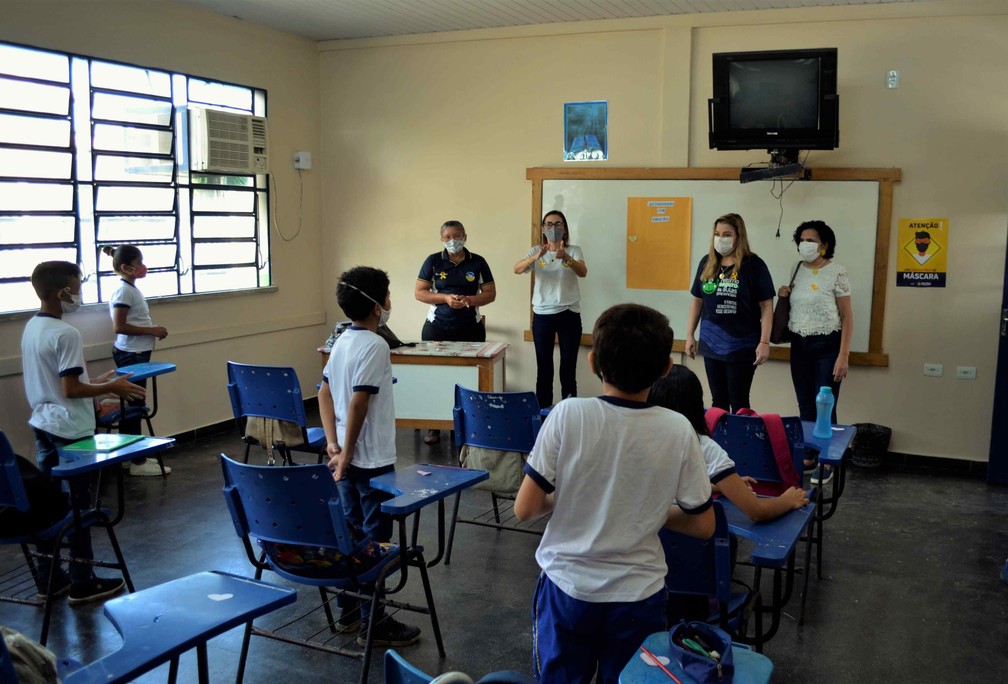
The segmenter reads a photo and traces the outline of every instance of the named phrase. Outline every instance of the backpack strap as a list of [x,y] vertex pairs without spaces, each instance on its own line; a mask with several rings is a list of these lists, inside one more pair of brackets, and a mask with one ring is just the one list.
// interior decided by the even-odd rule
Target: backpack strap
[[784,485],[788,487],[801,485],[801,478],[795,471],[789,444],[780,414],[762,414],[761,417],[765,425],[780,475]]
[[712,406],[705,411],[705,420],[709,433],[713,435],[717,424],[723,416],[727,414],[728,412],[721,408]]

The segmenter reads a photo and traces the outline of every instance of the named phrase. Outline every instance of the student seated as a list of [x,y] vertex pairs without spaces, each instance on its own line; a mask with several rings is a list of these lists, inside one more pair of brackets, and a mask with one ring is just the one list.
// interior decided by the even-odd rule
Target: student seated
[[622,304],[606,310],[595,323],[589,362],[602,382],[603,396],[595,398],[567,398],[556,405],[542,427],[524,470],[526,474],[513,505],[516,516],[524,521],[553,511],[535,556],[542,570],[533,599],[533,671],[538,681],[572,684],[597,680],[603,684],[616,684],[620,672],[648,635],[665,629],[666,565],[657,532],[663,527],[706,539],[715,531],[709,482],[697,439],[685,417],[645,402],[652,382],[669,371],[674,335],[664,314],[637,304]]
[[673,367],[667,375],[659,379],[652,385],[648,399],[650,403],[670,409],[681,414],[689,421],[699,438],[700,446],[714,492],[725,496],[751,519],[758,522],[772,519],[808,503],[806,492],[799,487],[793,487],[776,497],[757,497],[749,485],[753,478],[739,476],[728,453],[711,438],[704,418],[703,389],[698,377],[688,368],[680,365]]
[[[96,425],[93,398],[110,393],[128,400],[141,400],[145,395],[144,389],[111,371],[91,381],[86,368],[81,335],[77,329],[62,320],[62,314],[75,312],[81,305],[81,274],[78,265],[63,261],[49,261],[38,264],[32,273],[31,283],[40,301],[40,311],[26,324],[21,343],[25,393],[32,412],[29,422],[34,429],[37,467],[46,475],[59,463],[58,448],[94,435]],[[70,563],[68,575],[60,569],[54,581],[54,595],[69,592],[71,605],[89,602],[116,594],[126,585],[123,579],[105,579],[95,576],[90,565],[83,563]],[[89,529],[70,538],[72,556],[84,560],[93,559]],[[81,486],[72,487],[82,509],[91,505],[90,478],[85,475]],[[40,593],[44,592],[51,565],[47,559],[38,563],[39,575],[36,579]]]

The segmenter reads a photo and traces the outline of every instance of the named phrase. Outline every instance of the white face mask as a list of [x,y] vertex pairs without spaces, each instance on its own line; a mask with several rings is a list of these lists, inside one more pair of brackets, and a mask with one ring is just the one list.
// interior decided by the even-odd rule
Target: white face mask
[[79,294],[70,294],[68,289],[63,290],[70,296],[71,301],[60,300],[62,312],[65,313],[72,313],[78,311],[82,305],[82,296]]
[[456,254],[460,252],[463,248],[465,244],[465,239],[451,239],[442,243],[449,254]]
[[714,245],[715,249],[720,255],[725,256],[731,253],[734,249],[735,239],[729,236],[722,237],[714,237]]
[[380,314],[378,324],[378,326],[386,325],[391,316],[391,309],[385,309],[383,305],[359,288],[349,283],[341,281],[339,284],[352,288],[368,299],[376,304],[380,309]]
[[807,263],[815,261],[820,255],[821,246],[817,243],[807,242],[801,242],[798,246],[797,250],[802,260]]

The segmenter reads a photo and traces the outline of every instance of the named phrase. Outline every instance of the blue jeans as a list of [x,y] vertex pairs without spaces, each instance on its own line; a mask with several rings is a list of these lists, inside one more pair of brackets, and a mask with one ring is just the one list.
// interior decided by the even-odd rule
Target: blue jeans
[[[395,465],[390,465],[372,469],[365,469],[351,465],[347,468],[344,478],[337,483],[345,516],[348,522],[358,526],[375,542],[389,542],[392,538],[393,520],[390,516],[381,512],[380,507],[383,502],[393,498],[393,495],[374,488],[370,485],[371,478],[395,471]],[[344,613],[356,607],[359,603],[356,598],[339,596],[336,601]],[[361,617],[366,621],[370,613],[370,603],[360,602]]]
[[532,605],[533,656],[533,673],[541,684],[591,684],[598,669],[598,683],[603,684],[617,684],[620,672],[649,635],[666,629],[664,610],[667,592],[664,588],[648,598],[634,602],[591,603],[572,598],[556,586],[545,574],[541,572],[535,592]]
[[756,367],[753,364],[754,358],[743,361],[723,361],[705,356],[704,361],[708,383],[711,393],[711,404],[726,411],[736,412],[741,408],[751,408],[749,394]]
[[[59,464],[58,448],[79,440],[73,439],[66,439],[33,427],[36,444],[36,461],[40,470],[48,476],[53,468]],[[85,529],[68,535],[67,540],[70,554],[73,558],[89,561],[94,559],[89,529]],[[83,510],[91,507],[91,477],[86,474],[72,480],[70,489],[72,505]],[[69,567],[69,574],[72,584],[78,584],[89,581],[94,576],[91,564],[70,562]],[[38,560],[36,583],[40,592],[44,592],[52,564],[51,559],[42,557]],[[56,554],[59,550],[50,544],[41,545],[36,546],[40,553]]]
[[540,407],[544,408],[553,405],[553,370],[554,339],[558,339],[560,356],[559,374],[561,386],[561,399],[577,396],[576,366],[582,331],[582,323],[580,314],[569,310],[553,314],[533,314],[532,330],[537,363],[536,396]]
[[816,421],[815,399],[821,386],[831,386],[834,398],[834,406],[831,418],[831,423],[838,423],[836,407],[838,403],[840,383],[833,380],[833,368],[840,351],[841,333],[839,331],[826,335],[816,335],[804,337],[796,334],[792,334],[790,367],[793,384],[799,409],[800,419],[808,421]]

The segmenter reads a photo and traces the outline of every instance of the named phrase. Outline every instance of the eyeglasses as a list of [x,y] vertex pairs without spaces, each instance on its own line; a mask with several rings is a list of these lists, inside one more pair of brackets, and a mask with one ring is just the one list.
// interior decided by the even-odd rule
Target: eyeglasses
[[560,228],[564,227],[564,223],[561,221],[559,222],[546,222],[545,221],[544,226],[548,228]]

